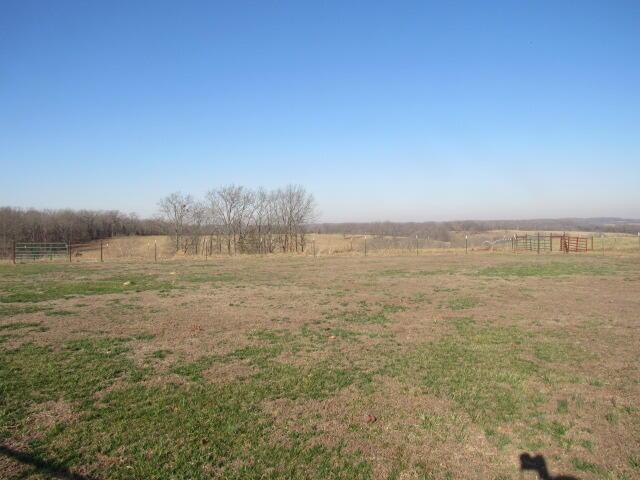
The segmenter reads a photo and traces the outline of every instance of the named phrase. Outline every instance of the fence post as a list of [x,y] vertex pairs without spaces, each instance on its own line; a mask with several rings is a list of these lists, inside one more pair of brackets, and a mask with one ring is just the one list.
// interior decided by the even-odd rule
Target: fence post
[[537,236],[537,253],[540,254],[540,234],[538,231]]
[[102,264],[103,260],[103,242],[101,239],[100,244],[100,261]]
[[157,262],[157,240],[154,240],[154,262],[158,263]]
[[72,260],[72,247],[70,239],[69,241],[68,249],[69,257],[69,261],[71,264]]
[[13,264],[16,264],[16,242],[14,238],[13,243],[12,254]]
[[[364,255],[367,256],[367,237],[365,233],[364,240]],[[640,232],[639,234],[639,239],[640,237]]]
[[420,255],[419,254],[418,249],[418,236],[416,233],[416,256]]
[[465,254],[468,254],[468,235],[465,235]]

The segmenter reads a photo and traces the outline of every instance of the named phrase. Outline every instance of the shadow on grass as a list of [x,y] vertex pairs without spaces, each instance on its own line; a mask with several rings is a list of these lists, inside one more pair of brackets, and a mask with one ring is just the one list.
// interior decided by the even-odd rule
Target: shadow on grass
[[17,461],[35,468],[38,473],[44,474],[54,478],[65,480],[98,480],[97,477],[86,476],[74,473],[65,467],[38,457],[29,453],[18,451],[3,445],[0,445],[0,454],[11,458]]
[[520,454],[520,471],[536,471],[540,480],[578,480],[578,477],[564,475],[552,476],[549,472],[547,466],[546,461],[542,455],[531,456],[531,455],[527,453]]

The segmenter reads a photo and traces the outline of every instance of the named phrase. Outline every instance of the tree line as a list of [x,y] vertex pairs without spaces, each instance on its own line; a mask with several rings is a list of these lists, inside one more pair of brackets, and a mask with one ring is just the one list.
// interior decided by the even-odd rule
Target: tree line
[[144,235],[163,234],[167,230],[164,222],[158,219],[141,219],[135,214],[127,214],[114,210],[105,211],[64,209],[60,210],[48,210],[24,209],[9,207],[0,207],[0,247],[7,248],[13,241],[24,242],[49,242],[82,243],[97,239],[123,235]]
[[176,251],[200,253],[205,249],[210,253],[247,253],[304,252],[307,245],[307,224],[314,220],[316,215],[316,205],[313,195],[300,185],[291,185],[273,190],[259,189],[252,189],[237,185],[229,185],[210,190],[203,199],[197,200],[190,195],[174,192],[161,199],[158,204],[163,219],[170,227],[175,240]]
[[549,219],[499,220],[471,220],[432,222],[394,222],[388,221],[380,222],[322,223],[308,226],[316,233],[336,233],[348,235],[362,235],[366,234],[374,236],[413,237],[417,235],[421,238],[427,238],[443,241],[451,241],[451,232],[458,232],[477,233],[496,230],[560,231],[606,232],[617,233],[636,233],[640,231],[640,220],[611,217],[602,218],[571,218]]

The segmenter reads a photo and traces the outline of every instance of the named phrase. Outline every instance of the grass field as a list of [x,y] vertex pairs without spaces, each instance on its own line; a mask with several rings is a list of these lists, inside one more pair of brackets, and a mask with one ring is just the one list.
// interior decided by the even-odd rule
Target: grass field
[[[640,256],[469,254],[445,254],[414,257],[255,257],[139,263],[0,265],[0,478],[200,479],[219,478],[337,478],[518,479],[520,453],[543,454],[551,472],[583,479],[640,479]],[[522,478],[537,478],[532,471]]]

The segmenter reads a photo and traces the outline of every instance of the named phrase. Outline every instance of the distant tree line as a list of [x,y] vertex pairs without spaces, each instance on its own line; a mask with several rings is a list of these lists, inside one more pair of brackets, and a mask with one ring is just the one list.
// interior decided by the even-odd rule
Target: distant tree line
[[156,219],[140,219],[134,214],[125,214],[116,210],[105,211],[83,210],[43,210],[0,207],[0,247],[6,247],[14,241],[23,242],[61,242],[82,243],[97,239],[123,235],[144,235],[161,234],[166,232],[166,226],[163,221]]
[[608,218],[584,218],[509,220],[476,220],[433,222],[393,222],[323,223],[310,225],[309,229],[317,233],[325,233],[354,234],[378,236],[413,237],[417,235],[421,238],[429,238],[442,241],[450,241],[452,232],[478,233],[493,230],[563,231],[605,232],[622,233],[635,233],[640,231],[640,220]]
[[202,200],[196,200],[190,195],[177,192],[168,195],[160,200],[158,205],[163,219],[170,228],[175,240],[176,251],[181,250],[185,253],[202,253],[203,248],[212,253],[247,253],[304,252],[307,245],[307,224],[315,219],[316,209],[314,197],[299,185],[291,185],[269,191],[261,188],[255,190],[236,185],[228,185],[210,190]]
[[347,235],[366,235],[382,237],[413,237],[417,235],[421,238],[429,238],[435,240],[446,241],[450,241],[450,232],[445,223],[439,222],[388,222],[340,223],[326,223],[311,225],[310,229],[317,233],[335,233]]

